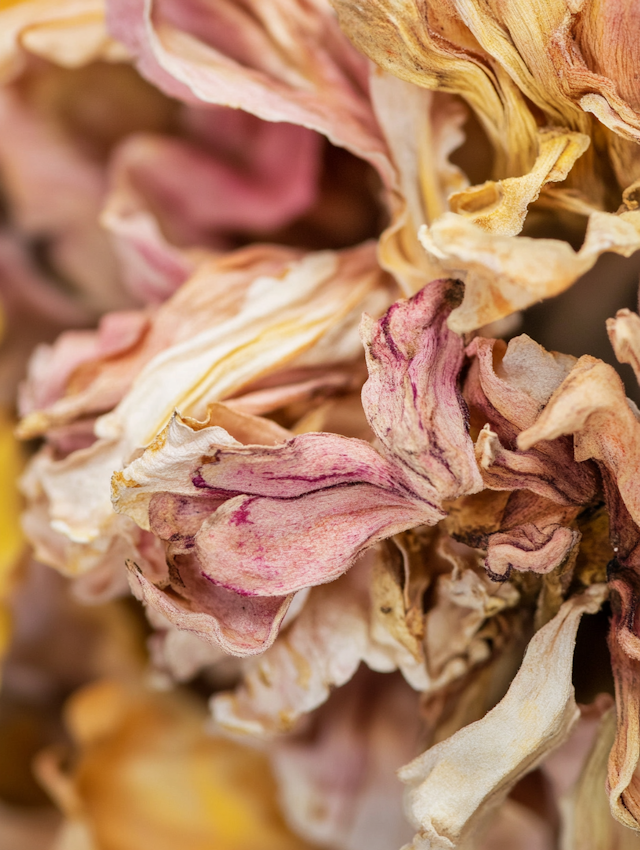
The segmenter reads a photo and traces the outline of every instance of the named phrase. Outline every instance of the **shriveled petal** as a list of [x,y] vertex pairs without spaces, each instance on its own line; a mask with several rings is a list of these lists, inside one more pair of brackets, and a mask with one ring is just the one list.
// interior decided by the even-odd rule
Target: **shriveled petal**
[[610,341],[619,362],[631,365],[638,380],[640,383],[640,316],[627,309],[617,311],[615,319],[608,319],[606,325]]
[[449,160],[449,155],[465,141],[462,126],[467,114],[461,104],[449,95],[431,92],[382,71],[376,71],[370,81],[372,103],[392,154],[397,173],[388,201],[391,211],[391,223],[380,237],[379,254],[381,265],[395,276],[407,296],[420,290],[427,282],[440,276],[441,271],[438,263],[428,257],[418,241],[418,230],[421,225],[432,221],[449,208],[447,198],[452,192],[464,189],[469,182],[463,172]]
[[[354,483],[340,482],[349,474],[322,472],[325,488],[284,499],[241,495],[227,501],[203,523],[195,541],[196,550],[208,575],[219,584],[250,595],[280,595],[335,579],[345,571],[362,551],[382,539],[426,521],[435,522],[441,515],[428,506],[424,509],[417,498],[410,499],[400,491],[387,490],[362,481],[353,471]],[[337,457],[334,451],[327,459],[330,463]],[[283,507],[286,511],[283,528]]]
[[[267,738],[292,728],[299,718],[325,702],[333,689],[341,687],[352,678],[362,661],[377,669],[384,668],[385,655],[377,652],[370,631],[370,602],[367,583],[370,573],[371,557],[366,562],[355,566],[348,574],[325,586],[313,588],[300,614],[274,646],[246,669],[244,680],[235,691],[214,696],[210,702],[214,719],[224,730]],[[385,670],[394,669],[388,663]]]
[[450,210],[479,226],[485,232],[498,235],[516,236],[522,229],[529,205],[535,201],[546,184],[565,180],[575,162],[589,146],[590,138],[583,134],[555,129],[540,131],[538,140],[539,152],[531,170],[522,177],[511,177],[498,181],[488,181],[453,194],[448,198]]
[[173,625],[233,655],[244,656],[261,653],[271,645],[277,636],[280,625],[291,602],[291,596],[250,599],[213,584],[199,571],[197,562],[185,560],[173,568],[173,583],[167,587],[159,587],[146,578],[138,566],[132,562],[128,562],[130,587],[136,597],[160,613]]
[[553,395],[536,423],[518,436],[518,447],[525,451],[541,440],[552,440],[564,434],[574,434],[576,461],[582,461],[592,458],[603,463],[612,473],[628,510],[636,522],[640,521],[640,494],[637,487],[638,450],[640,426],[627,400],[622,382],[612,367],[586,354],[579,359],[569,375]]
[[526,523],[508,532],[500,532],[490,535],[486,561],[486,567],[492,578],[500,580],[509,577],[511,570],[530,571],[543,574],[550,572],[561,564],[580,541],[580,531],[565,527],[552,522],[546,525],[531,523]]
[[468,431],[466,408],[458,390],[458,376],[463,363],[464,352],[462,339],[446,327],[447,318],[460,297],[459,287],[451,281],[438,281],[429,285],[410,300],[396,302],[378,323],[364,317],[361,330],[370,374],[362,395],[365,412],[387,458],[397,464],[410,487],[428,501],[452,499],[464,493],[475,493],[483,487]]
[[535,158],[537,132],[534,119],[515,83],[481,46],[455,11],[440,4],[398,0],[376,0],[363,4],[348,0],[332,0],[343,29],[361,51],[388,72],[418,86],[461,95],[475,110],[497,152],[498,170],[506,175],[521,174],[529,170]]
[[[469,841],[488,813],[501,802],[519,778],[534,768],[539,761],[566,738],[578,715],[571,678],[573,653],[578,626],[583,613],[596,613],[606,596],[604,585],[593,585],[586,592],[567,601],[556,616],[532,638],[521,667],[504,699],[482,719],[464,728],[445,741],[436,745],[400,771],[399,776],[407,786],[405,804],[408,817],[418,832],[411,846],[417,850],[454,848]],[[468,776],[469,765],[473,766],[473,782],[462,782],[460,778]]]
[[554,462],[555,458],[531,452],[511,451],[503,448],[498,437],[487,424],[480,433],[476,445],[476,453],[486,486],[496,490],[515,490],[526,489],[542,497],[562,505],[586,504],[594,495],[593,487],[586,489],[590,483],[579,467],[569,468],[569,480],[559,474],[558,465]]
[[449,326],[458,333],[468,332],[564,291],[593,266],[600,255],[606,251],[611,251],[628,257],[640,248],[640,211],[625,209],[619,213],[593,212],[590,217],[584,242],[577,253],[568,243],[557,240],[502,236],[484,231],[474,223],[455,213],[445,213],[429,227],[423,227],[420,232],[420,239],[427,253],[438,261],[444,273],[461,278],[465,284],[464,300],[449,318]]

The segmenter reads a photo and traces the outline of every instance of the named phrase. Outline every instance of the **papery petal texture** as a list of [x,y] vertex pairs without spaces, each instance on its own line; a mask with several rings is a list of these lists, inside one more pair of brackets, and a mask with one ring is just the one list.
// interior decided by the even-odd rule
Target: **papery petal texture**
[[[502,801],[515,782],[565,739],[578,716],[571,680],[572,659],[577,629],[583,612],[597,612],[606,594],[606,587],[595,585],[582,595],[574,597],[565,604],[556,617],[532,638],[521,667],[504,699],[481,720],[471,724],[426,752],[401,770],[400,777],[407,787],[405,802],[408,817],[418,832],[411,846],[420,850],[469,846],[473,834],[493,807]],[[474,782],[462,782],[461,777],[467,775],[472,764]]]

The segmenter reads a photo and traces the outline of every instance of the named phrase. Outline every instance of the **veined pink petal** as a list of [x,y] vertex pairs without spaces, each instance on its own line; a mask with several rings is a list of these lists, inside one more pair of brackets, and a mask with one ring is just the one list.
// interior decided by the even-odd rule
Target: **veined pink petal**
[[468,431],[466,406],[458,389],[458,375],[463,364],[464,350],[462,339],[447,328],[446,319],[459,301],[460,289],[456,282],[438,281],[430,284],[410,300],[396,302],[377,323],[365,316],[361,328],[370,376],[363,389],[363,407],[374,432],[382,444],[385,456],[396,464],[411,488],[428,501],[453,499],[460,495],[479,491],[483,486]]
[[292,596],[249,599],[211,583],[200,573],[197,563],[185,557],[174,569],[174,581],[172,586],[161,589],[144,576],[139,567],[131,562],[128,563],[130,584],[135,595],[145,603],[161,613],[175,626],[191,633],[231,654],[243,656],[261,653],[273,643],[291,601]]
[[331,484],[331,476],[327,474],[327,488],[284,500],[269,497],[238,496],[223,505],[203,523],[195,541],[197,551],[205,572],[217,583],[248,595],[281,595],[335,579],[345,571],[362,551],[379,540],[423,522],[436,521],[443,515],[436,510],[421,507],[418,500],[412,501],[400,494],[357,481],[352,484]]

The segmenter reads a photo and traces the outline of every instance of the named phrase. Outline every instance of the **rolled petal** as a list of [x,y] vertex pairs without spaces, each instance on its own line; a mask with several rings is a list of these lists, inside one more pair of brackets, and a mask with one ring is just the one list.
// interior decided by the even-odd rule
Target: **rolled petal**
[[378,323],[365,316],[361,329],[370,377],[363,389],[363,408],[387,458],[397,464],[410,487],[428,501],[453,499],[462,494],[476,492],[483,487],[468,431],[466,407],[458,390],[458,376],[464,360],[463,341],[446,327],[447,317],[458,302],[460,291],[456,284],[448,281],[436,281],[409,300],[396,302]]
[[[464,728],[445,741],[436,745],[401,770],[398,775],[407,786],[405,801],[407,817],[418,832],[410,846],[416,850],[453,848],[469,840],[493,808],[501,802],[519,778],[534,768],[542,758],[564,740],[578,717],[571,677],[575,639],[582,613],[596,613],[607,593],[604,585],[595,585],[579,596],[575,596],[563,605],[558,614],[532,638],[521,667],[504,699],[482,719]],[[473,782],[461,782],[460,777],[468,775],[469,765],[473,765]]]

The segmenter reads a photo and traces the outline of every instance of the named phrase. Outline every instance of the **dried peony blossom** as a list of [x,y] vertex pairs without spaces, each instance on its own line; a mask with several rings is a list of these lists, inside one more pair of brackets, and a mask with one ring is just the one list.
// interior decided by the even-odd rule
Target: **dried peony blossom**
[[[5,447],[1,584],[0,842],[59,850],[127,850],[142,847],[294,848],[604,850],[637,846],[640,831],[637,561],[640,527],[635,376],[640,380],[640,319],[625,302],[606,326],[627,387],[585,328],[573,357],[539,345],[566,308],[554,299],[591,271],[594,309],[621,292],[640,242],[634,13],[625,3],[480,3],[473,0],[266,0],[110,0],[76,3],[31,0],[2,7],[0,183],[1,448]],[[17,526],[19,453],[10,434],[16,411],[28,461],[22,478],[24,543]],[[610,282],[600,256],[618,253],[622,280]]]

